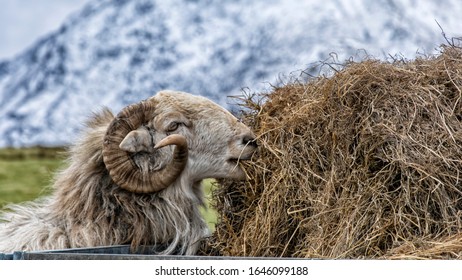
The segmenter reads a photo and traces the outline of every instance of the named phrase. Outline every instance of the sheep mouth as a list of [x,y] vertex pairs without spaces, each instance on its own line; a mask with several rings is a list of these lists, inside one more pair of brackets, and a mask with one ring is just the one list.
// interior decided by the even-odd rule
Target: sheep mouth
[[251,160],[254,154],[256,149],[250,149],[242,151],[239,153],[230,154],[228,159],[226,160],[230,163],[235,164],[233,165],[238,165],[240,162],[249,161]]
[[243,161],[247,161],[251,160],[251,157],[249,156],[247,157],[231,158],[228,159],[228,163],[229,162],[233,164],[238,164],[238,163]]
[[255,151],[255,149],[243,151],[242,152],[238,154],[231,154],[227,160],[227,165],[230,169],[227,173],[226,178],[241,180],[245,180],[248,176],[247,171],[246,173],[245,168],[252,164],[250,163]]

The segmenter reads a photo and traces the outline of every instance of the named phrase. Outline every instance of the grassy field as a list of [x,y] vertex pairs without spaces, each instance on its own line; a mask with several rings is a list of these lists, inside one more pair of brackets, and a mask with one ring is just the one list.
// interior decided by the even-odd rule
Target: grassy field
[[[59,169],[65,167],[63,149],[57,148],[51,148],[33,147],[35,148],[11,149],[13,148],[4,149],[0,149],[0,209],[9,203],[15,203],[32,200],[46,194],[50,193],[50,187],[55,172]],[[214,230],[216,219],[216,213],[211,209],[201,209],[202,212],[211,230]],[[211,181],[206,181],[205,188],[206,197],[209,198],[212,186]]]
[[49,187],[54,173],[57,169],[63,165],[62,149],[39,148],[15,149],[0,149],[0,208],[4,206],[8,203],[15,203],[34,199],[42,195],[49,193],[50,189]]

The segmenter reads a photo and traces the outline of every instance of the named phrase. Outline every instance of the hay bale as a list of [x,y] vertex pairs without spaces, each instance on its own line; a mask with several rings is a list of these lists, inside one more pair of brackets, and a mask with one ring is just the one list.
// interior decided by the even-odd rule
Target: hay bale
[[251,179],[246,182],[220,181],[214,197],[219,219],[214,235],[208,243],[206,252],[211,255],[322,258],[462,258],[462,49],[452,46],[443,47],[438,56],[408,61],[387,62],[368,60],[358,63],[349,62],[331,77],[320,77],[305,83],[294,83],[276,89],[271,93],[259,96],[266,102],[258,102],[251,98],[245,100],[243,121],[254,129],[259,138],[261,151],[246,168]]

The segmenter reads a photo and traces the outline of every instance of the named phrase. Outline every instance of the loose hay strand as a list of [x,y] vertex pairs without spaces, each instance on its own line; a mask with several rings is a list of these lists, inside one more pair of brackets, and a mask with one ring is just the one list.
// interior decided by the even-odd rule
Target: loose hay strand
[[348,62],[330,77],[317,77],[305,83],[293,83],[274,89],[273,92],[243,99],[243,121],[254,129],[259,138],[260,154],[245,164],[249,178],[248,182],[220,181],[214,196],[219,219],[214,235],[207,243],[207,252],[212,255],[323,258],[360,258],[413,259],[462,258],[462,188],[459,170],[462,170],[462,50],[454,46],[443,46],[439,55],[410,61],[384,62],[370,59],[358,63]]

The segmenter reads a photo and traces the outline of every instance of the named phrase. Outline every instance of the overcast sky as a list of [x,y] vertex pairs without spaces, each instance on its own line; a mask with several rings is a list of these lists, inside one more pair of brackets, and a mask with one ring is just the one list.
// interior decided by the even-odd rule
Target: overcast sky
[[59,28],[61,24],[68,15],[78,10],[91,0],[0,0],[0,60],[8,59],[13,57],[31,45],[39,38]]

